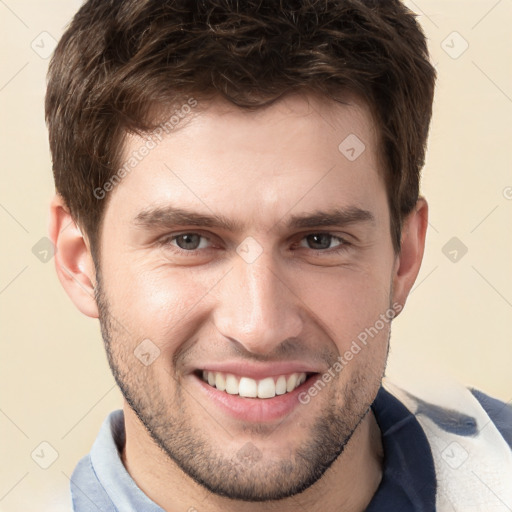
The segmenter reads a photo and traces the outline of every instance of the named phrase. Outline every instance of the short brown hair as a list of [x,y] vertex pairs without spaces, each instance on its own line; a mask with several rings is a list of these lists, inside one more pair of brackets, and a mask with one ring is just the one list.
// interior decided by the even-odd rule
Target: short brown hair
[[341,91],[349,90],[364,99],[372,111],[380,138],[379,150],[386,178],[392,238],[395,250],[399,252],[402,220],[413,208],[418,198],[420,170],[423,166],[434,91],[435,71],[430,63],[425,37],[413,13],[398,0],[250,0],[243,2],[232,0],[89,0],[82,6],[58,44],[49,69],[46,110],[56,187],[66,202],[74,218],[87,234],[94,248],[98,242],[102,216],[107,201],[98,199],[93,191],[110,179],[119,167],[125,134],[131,132],[144,133],[156,127],[157,120],[150,118],[156,107],[169,110],[185,97],[210,98],[220,94],[240,108],[253,109],[268,105],[290,92],[311,91],[331,99],[337,99]]

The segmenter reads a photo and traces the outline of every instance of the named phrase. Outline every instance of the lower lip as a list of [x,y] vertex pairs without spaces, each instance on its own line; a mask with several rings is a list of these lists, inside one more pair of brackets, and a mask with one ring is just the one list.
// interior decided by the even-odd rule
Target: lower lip
[[195,375],[193,376],[206,396],[209,402],[214,404],[233,417],[244,422],[265,423],[279,420],[290,414],[297,406],[302,405],[298,398],[300,394],[310,387],[320,375],[313,375],[293,391],[267,399],[249,398],[244,398],[237,395],[232,395],[211,386]]

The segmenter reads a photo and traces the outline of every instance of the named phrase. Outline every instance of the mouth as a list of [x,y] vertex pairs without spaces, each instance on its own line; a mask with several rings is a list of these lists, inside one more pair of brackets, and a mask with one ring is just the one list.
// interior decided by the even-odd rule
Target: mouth
[[237,395],[244,398],[268,399],[291,393],[316,373],[301,372],[265,377],[261,379],[256,379],[246,376],[238,376],[233,374],[216,371],[198,370],[195,374],[210,386],[230,395]]
[[252,376],[245,375],[243,369],[236,373],[231,368],[231,372],[209,369],[199,369],[193,372],[195,385],[204,397],[204,406],[214,414],[221,414],[221,419],[227,415],[239,421],[260,424],[283,420],[287,416],[304,405],[300,402],[299,397],[309,386],[314,385],[315,381],[321,377],[321,373],[299,371],[291,372],[285,369],[280,370],[286,372],[272,375],[265,375],[264,371],[250,372]]

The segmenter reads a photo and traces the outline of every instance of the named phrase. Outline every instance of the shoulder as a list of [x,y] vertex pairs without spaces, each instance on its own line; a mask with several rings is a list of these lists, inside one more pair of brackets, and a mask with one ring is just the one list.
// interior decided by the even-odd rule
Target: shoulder
[[506,403],[492,397],[474,388],[470,388],[470,391],[484,409],[509,446],[512,448],[512,406],[510,403]]

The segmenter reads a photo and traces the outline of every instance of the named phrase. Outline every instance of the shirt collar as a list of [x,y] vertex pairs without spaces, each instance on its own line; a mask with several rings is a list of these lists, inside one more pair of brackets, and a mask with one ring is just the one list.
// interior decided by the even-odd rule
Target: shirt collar
[[90,453],[91,463],[99,481],[118,510],[125,511],[163,512],[163,509],[150,500],[135,483],[124,466],[121,459],[121,452],[125,442],[124,414],[122,410],[118,410],[111,413],[104,422]]

